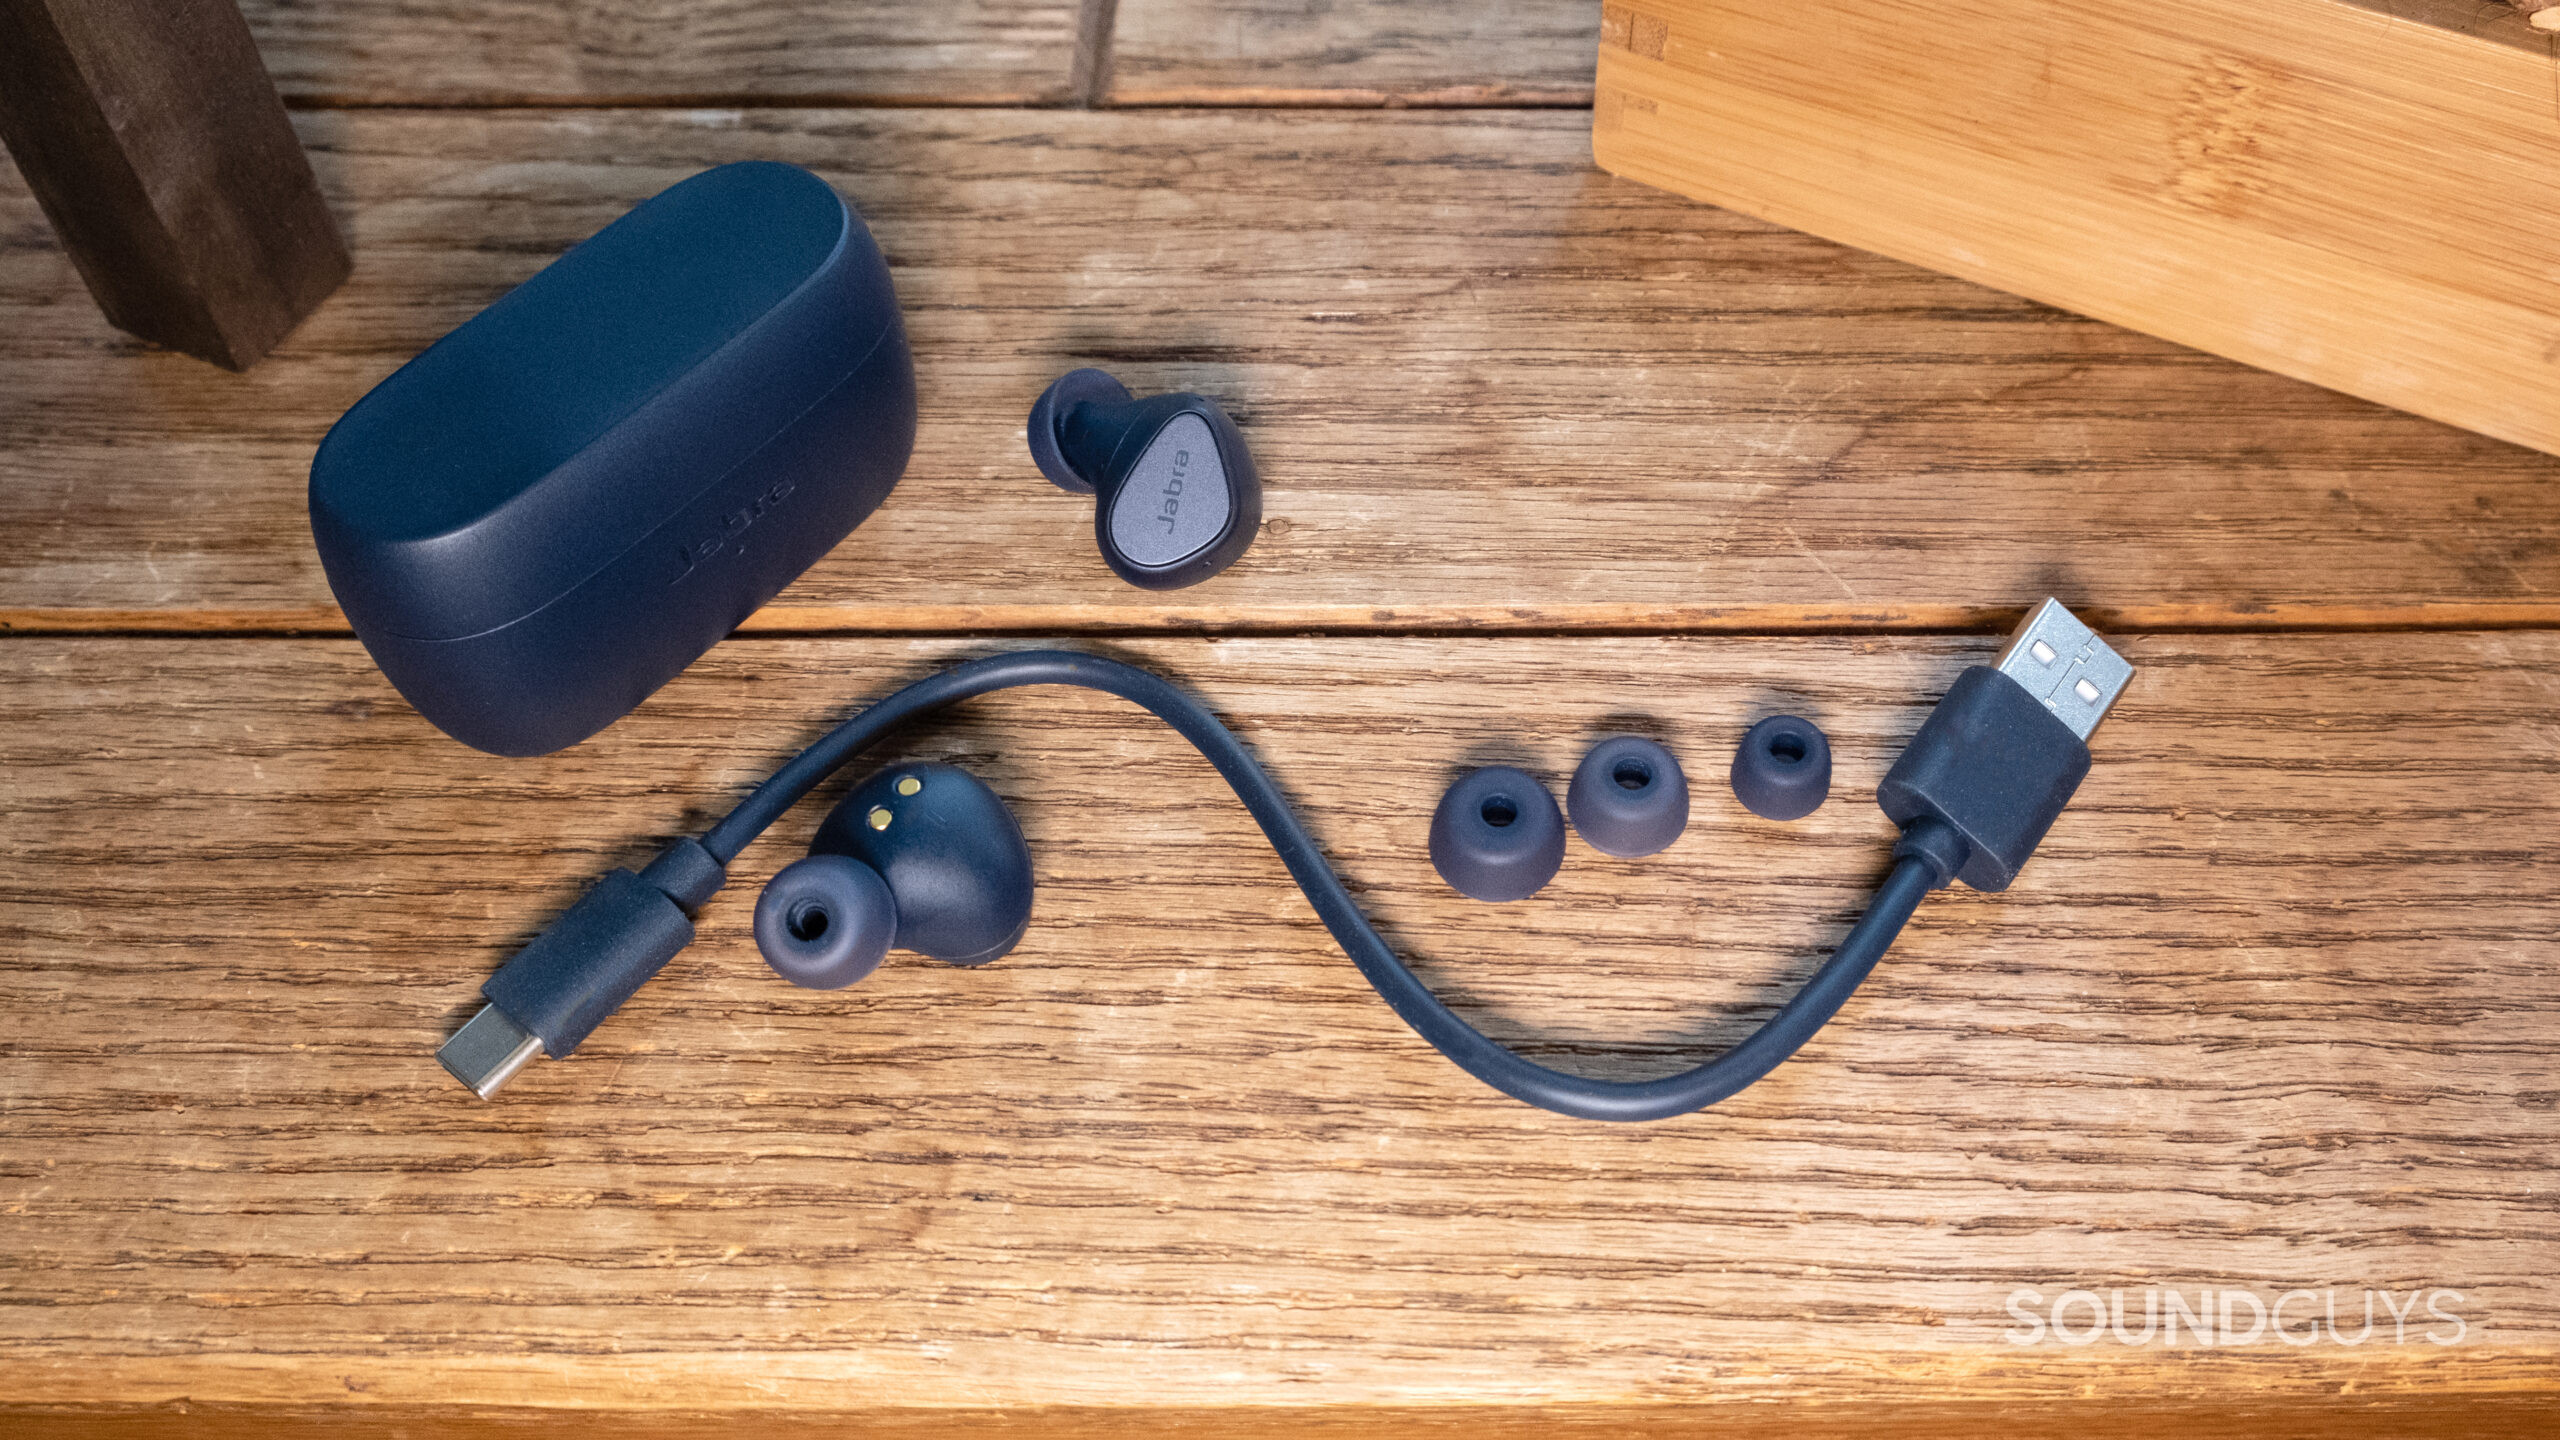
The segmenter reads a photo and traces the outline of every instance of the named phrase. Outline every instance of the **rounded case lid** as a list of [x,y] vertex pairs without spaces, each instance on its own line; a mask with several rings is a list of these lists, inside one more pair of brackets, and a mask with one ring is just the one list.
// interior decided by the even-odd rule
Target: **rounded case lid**
[[[333,589],[358,629],[427,640],[457,639],[500,627],[546,605],[615,560],[819,398],[898,324],[886,267],[859,221],[827,182],[795,165],[750,161],[704,171],[647,200],[451,332],[367,394],[333,428],[314,457],[309,491],[313,528]],[[694,411],[688,423],[647,424],[652,407]],[[822,305],[794,307],[793,297],[824,290]],[[737,364],[709,364],[732,346]]]

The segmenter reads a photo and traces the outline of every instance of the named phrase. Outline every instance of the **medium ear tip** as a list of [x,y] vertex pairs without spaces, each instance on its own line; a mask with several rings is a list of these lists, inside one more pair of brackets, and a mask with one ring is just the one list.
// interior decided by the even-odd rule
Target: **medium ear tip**
[[895,903],[896,947],[956,965],[987,964],[1008,952],[1027,929],[1035,890],[1031,857],[1019,825],[1003,799],[969,771],[943,763],[909,763],[874,773],[849,792],[822,824],[812,845],[815,852],[845,855],[876,869]]
[[1684,772],[1667,748],[1642,736],[1620,735],[1602,740],[1588,752],[1570,784],[1566,806],[1574,828],[1591,847],[1614,857],[1635,858],[1657,854],[1678,839],[1689,819],[1690,799]]
[[1026,441],[1037,468],[1053,483],[1070,493],[1094,495],[1096,486],[1069,462],[1061,444],[1060,427],[1067,413],[1076,405],[1091,402],[1109,404],[1127,403],[1132,397],[1127,388],[1106,371],[1088,367],[1071,371],[1049,384],[1035,402],[1026,423]]
[[839,854],[812,854],[784,868],[766,886],[756,905],[754,929],[760,952],[775,971],[795,985],[815,989],[840,989],[866,978],[878,968],[895,939],[897,919],[893,896],[879,872],[855,858]]

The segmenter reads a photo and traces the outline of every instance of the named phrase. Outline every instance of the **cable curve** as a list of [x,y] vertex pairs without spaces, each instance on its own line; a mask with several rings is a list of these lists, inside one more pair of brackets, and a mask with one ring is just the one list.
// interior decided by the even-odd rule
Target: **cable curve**
[[1447,1006],[1406,966],[1365,917],[1279,791],[1239,739],[1189,694],[1149,671],[1101,656],[1039,649],[974,659],[909,685],[846,720],[771,775],[700,841],[722,865],[848,762],[899,726],[963,700],[1006,689],[1049,683],[1095,690],[1133,702],[1165,721],[1207,757],[1247,807],[1333,937],[1387,1004],[1418,1034],[1477,1080],[1524,1102],[1573,1117],[1611,1121],[1656,1120],[1693,1112],[1743,1090],[1788,1058],[1836,1013],[1883,955],[1936,881],[1929,864],[1917,855],[1900,858],[1838,950],[1774,1016],[1743,1041],[1695,1068],[1659,1079],[1625,1082],[1580,1077],[1530,1061],[1481,1033]]

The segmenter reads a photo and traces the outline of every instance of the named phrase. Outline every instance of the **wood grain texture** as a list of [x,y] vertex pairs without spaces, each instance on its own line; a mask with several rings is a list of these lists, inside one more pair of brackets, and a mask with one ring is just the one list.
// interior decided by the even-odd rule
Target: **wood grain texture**
[[279,87],[298,105],[368,105],[687,104],[791,100],[803,103],[1008,104],[1067,99],[1077,6],[1074,0],[957,0],[907,5],[889,0],[327,0],[243,0],[243,8]]
[[1604,25],[1593,139],[1600,164],[1615,172],[2541,449],[2560,452],[2560,311],[2550,259],[2560,238],[2560,173],[2549,162],[2560,121],[2560,64],[2547,46],[2526,50],[2337,0],[2175,0],[2141,6],[1957,0],[1919,28],[1843,25],[1826,11],[1710,0],[1612,1]]
[[[1018,805],[1043,886],[1029,938],[1000,966],[960,973],[902,957],[848,993],[794,992],[762,971],[745,928],[754,889],[815,827],[812,810],[745,855],[691,950],[567,1063],[538,1063],[496,1104],[470,1102],[428,1058],[485,973],[600,873],[704,822],[843,705],[988,642],[734,640],[595,742],[544,760],[497,761],[439,738],[346,642],[11,639],[0,680],[0,1347],[0,1404],[333,1406],[373,1415],[606,1403],[659,1414],[934,1407],[1668,1404],[1767,1418],[1766,1401],[2080,1408],[2121,1421],[2155,1407],[2552,1407],[2560,1382],[2560,1201],[2560,870],[2550,863],[2560,636],[2488,635],[2131,638],[2138,683],[2098,738],[2099,767],[2015,890],[1938,896],[1838,1022],[1772,1078],[1705,1116],[1640,1128],[1570,1123],[1484,1091],[1411,1038],[1356,978],[1207,766],[1119,701],[1060,691],[989,697],[902,748],[968,764]],[[1657,1073],[1738,1036],[1820,958],[1882,868],[1890,832],[1864,796],[1939,689],[1989,642],[1936,638],[1434,640],[1155,639],[1113,648],[1195,685],[1271,765],[1392,937],[1479,1024],[1552,1060],[1611,1075]],[[1574,852],[1549,892],[1500,910],[1454,898],[1422,858],[1427,812],[1456,765],[1504,759],[1559,779],[1594,732],[1628,726],[1658,733],[1689,763],[1700,803],[1682,842],[1646,862]],[[2461,1290],[2462,1344],[2019,1347],[2001,1341],[2008,1292],[2072,1287]],[[1717,784],[1721,758],[1749,720],[1784,707],[1817,718],[1837,748],[1834,801],[1794,827],[1747,818]]]
[[[760,156],[814,165],[862,208],[891,258],[917,352],[924,415],[914,464],[882,511],[754,622],[767,630],[1997,628],[2047,592],[2128,626],[2560,624],[2560,462],[1592,172],[1582,118],[1554,112],[700,112],[304,114],[298,118],[360,257],[355,279],[254,375],[235,379],[141,349],[100,325],[23,192],[0,192],[0,562],[0,623],[16,628],[330,628],[336,621],[305,525],[306,464],[330,421],[398,364],[640,199],[708,164]],[[1166,596],[1121,585],[1093,554],[1090,503],[1047,487],[1024,453],[1020,420],[1048,380],[1082,363],[1107,366],[1140,391],[1194,387],[1230,405],[1256,449],[1269,519],[1253,551],[1214,583]]]
[[1110,98],[1121,104],[1589,105],[1599,19],[1596,5],[1545,0],[1486,0],[1462,5],[1406,0],[1118,0]]

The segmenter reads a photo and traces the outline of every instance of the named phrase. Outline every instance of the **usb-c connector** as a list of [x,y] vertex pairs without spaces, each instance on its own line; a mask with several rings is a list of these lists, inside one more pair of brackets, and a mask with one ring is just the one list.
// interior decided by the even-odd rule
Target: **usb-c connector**
[[542,1039],[515,1023],[493,1004],[485,1006],[437,1050],[436,1057],[446,1070],[482,1098],[490,1098],[511,1078],[542,1051]]
[[695,937],[689,914],[723,886],[726,870],[697,840],[678,841],[642,871],[612,870],[484,984],[482,993],[490,1003],[437,1051],[441,1064],[485,1100],[539,1054],[566,1059],[588,1034]]

